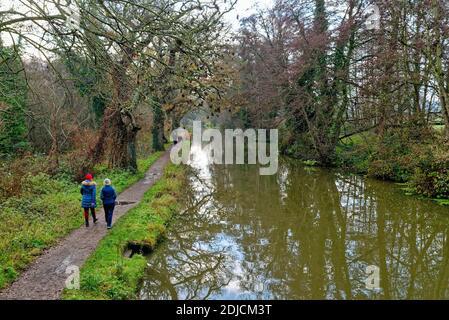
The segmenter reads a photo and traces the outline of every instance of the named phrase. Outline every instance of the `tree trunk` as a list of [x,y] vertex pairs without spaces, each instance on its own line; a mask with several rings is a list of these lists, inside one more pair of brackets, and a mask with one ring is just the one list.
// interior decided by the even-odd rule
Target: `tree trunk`
[[446,136],[449,136],[449,91],[446,83],[445,82],[445,77],[447,74],[447,70],[445,70],[443,63],[444,56],[443,51],[444,53],[443,45],[444,47],[442,32],[440,24],[439,24],[442,13],[437,1],[433,1],[435,19],[434,26],[435,32],[434,43],[437,43],[433,54],[434,60],[433,64],[434,74],[437,83],[439,96],[440,99],[441,111],[443,115],[445,123],[445,132]]
[[50,167],[49,165],[49,173],[54,174],[58,171],[59,167],[60,145],[58,134],[57,111],[56,112],[52,112],[49,129],[49,133],[51,137],[52,141],[51,147],[48,155]]
[[132,96],[133,91],[130,87],[129,80],[126,75],[126,69],[129,62],[129,57],[125,57],[121,63],[115,66],[112,75],[112,79],[114,87],[113,104],[110,111],[111,113],[106,122],[110,122],[110,133],[113,145],[111,145],[109,163],[110,167],[115,168],[127,169],[135,172],[137,171],[136,140],[137,133],[140,129],[135,120],[132,111],[139,100],[139,95]]
[[157,101],[153,106],[153,116],[152,139],[152,146],[154,151],[163,151],[164,149],[164,114],[160,104]]
[[136,140],[137,133],[140,129],[136,124],[133,116],[129,111],[122,109],[123,110],[115,112],[112,118],[112,126],[113,130],[112,135],[114,145],[111,149],[110,154],[110,166],[114,168],[119,168],[131,170],[133,172],[137,172]]
[[99,163],[103,158],[105,151],[105,147],[107,139],[109,132],[111,117],[114,111],[110,108],[107,108],[104,113],[101,127],[99,135],[96,143],[94,147],[90,150],[90,154],[89,158],[92,159],[93,164]]
[[447,93],[442,89],[440,88],[439,92],[441,108],[444,119],[445,127],[444,133],[445,131],[446,136],[449,136],[449,97]]

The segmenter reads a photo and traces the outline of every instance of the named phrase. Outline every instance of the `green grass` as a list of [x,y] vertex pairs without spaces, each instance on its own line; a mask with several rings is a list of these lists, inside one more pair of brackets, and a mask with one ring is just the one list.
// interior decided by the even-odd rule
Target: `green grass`
[[184,167],[169,164],[164,171],[164,175],[150,190],[145,193],[144,198],[140,204],[125,215],[116,223],[111,231],[100,243],[96,250],[88,259],[81,269],[80,290],[64,290],[63,299],[89,300],[94,299],[135,299],[139,284],[144,274],[147,262],[145,257],[136,253],[132,258],[124,257],[123,253],[127,248],[129,243],[140,246],[144,246],[151,252],[164,237],[167,227],[172,217],[180,210],[180,205],[177,200],[180,196],[184,183]]
[[336,147],[336,166],[345,170],[361,174],[367,174],[369,163],[369,157],[373,150],[373,146],[376,144],[375,137],[372,132],[365,132],[363,133],[359,133],[349,137],[342,139]]
[[312,160],[305,160],[301,162],[304,164],[302,165],[309,167],[314,167],[318,165],[319,164],[318,161]]
[[342,139],[341,142],[342,144],[349,145],[347,144],[355,145],[362,144],[366,142],[367,136],[371,133],[358,133],[353,135]]
[[[29,174],[21,181],[26,185],[25,190],[20,196],[8,198],[0,203],[0,289],[5,287],[16,279],[19,274],[45,249],[50,247],[73,230],[81,226],[83,222],[80,205],[80,196],[78,184],[63,178],[53,178],[46,174],[41,173],[37,175]],[[108,170],[106,166],[99,166],[95,169],[96,175],[95,179],[100,187],[103,179],[107,177],[111,179],[115,188],[119,193],[143,177],[148,168],[160,157],[161,153],[154,153],[149,158],[138,160],[138,174],[133,174],[126,171],[120,171]]]
[[436,203],[442,206],[449,206],[449,199],[433,199]]
[[445,127],[445,125],[433,125],[432,128],[437,132],[442,133],[444,131]]

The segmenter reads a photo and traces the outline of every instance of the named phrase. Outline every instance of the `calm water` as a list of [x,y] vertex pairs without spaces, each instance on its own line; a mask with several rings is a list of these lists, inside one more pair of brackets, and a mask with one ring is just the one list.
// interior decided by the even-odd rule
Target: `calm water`
[[149,258],[147,275],[141,290],[141,299],[429,299],[449,299],[449,208],[440,207],[432,202],[403,195],[396,185],[323,170],[310,170],[291,160],[282,159],[277,176],[259,176],[257,166],[208,166],[206,160],[200,154],[193,165],[198,171],[189,178],[190,188],[185,205],[189,208],[173,225],[166,241]]

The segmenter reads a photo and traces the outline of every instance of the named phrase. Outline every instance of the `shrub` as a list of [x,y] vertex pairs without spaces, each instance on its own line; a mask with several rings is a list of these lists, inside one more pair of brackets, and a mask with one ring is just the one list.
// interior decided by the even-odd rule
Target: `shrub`
[[413,175],[410,180],[409,185],[416,193],[435,198],[449,198],[449,143],[443,139],[439,139],[433,144],[427,157],[420,161]]
[[395,128],[387,130],[377,144],[373,153],[370,158],[370,162],[368,166],[368,175],[376,178],[401,182],[405,182],[410,180],[416,169],[422,164],[429,163],[429,157],[431,153],[429,149],[432,144],[433,135],[427,128],[420,128],[406,127],[404,128]]
[[368,133],[355,135],[345,139],[336,147],[336,166],[351,171],[362,174],[367,174],[371,155],[374,151],[377,141],[374,135],[368,132]]

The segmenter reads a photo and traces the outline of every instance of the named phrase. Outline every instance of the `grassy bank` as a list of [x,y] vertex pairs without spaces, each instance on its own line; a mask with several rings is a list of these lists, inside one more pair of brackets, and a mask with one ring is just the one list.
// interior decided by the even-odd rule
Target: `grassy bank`
[[336,166],[355,173],[364,174],[373,178],[401,183],[407,193],[433,199],[443,205],[449,205],[449,140],[443,135],[442,131],[429,128],[403,128],[389,130],[381,137],[370,132],[366,132],[343,140],[337,148],[336,157]]
[[[31,157],[17,164],[17,170],[9,168],[4,170],[4,178],[1,185],[2,194],[0,201],[0,288],[4,288],[9,284],[45,249],[51,246],[73,230],[81,226],[83,222],[80,205],[79,185],[66,175],[51,176],[41,172],[40,164],[46,162],[46,158]],[[143,177],[148,168],[160,157],[161,153],[156,153],[147,158],[138,160],[138,174],[133,174],[126,171],[118,171],[110,170],[103,164],[94,169],[95,179],[101,186],[101,181],[107,177],[111,179],[118,192],[120,192]]]
[[130,245],[135,248],[141,248],[151,252],[164,236],[169,221],[180,209],[178,200],[184,184],[184,167],[169,164],[166,168],[163,176],[145,195],[141,203],[129,212],[116,223],[111,231],[100,243],[96,250],[89,258],[81,269],[80,290],[66,290],[63,295],[64,299],[135,299],[139,283],[143,276],[146,265],[146,258],[139,254],[135,254],[130,258],[124,255]]
[[[348,172],[365,175],[372,178],[400,183],[407,194],[430,198],[442,205],[449,205],[449,139],[445,134],[443,126],[434,126],[416,125],[411,122],[403,126],[385,128],[381,135],[373,129],[340,139],[333,154],[332,165]],[[294,158],[302,159],[306,166],[320,166],[316,150],[307,139],[307,134],[299,137],[292,143],[290,138],[281,142],[281,150],[287,155]]]

